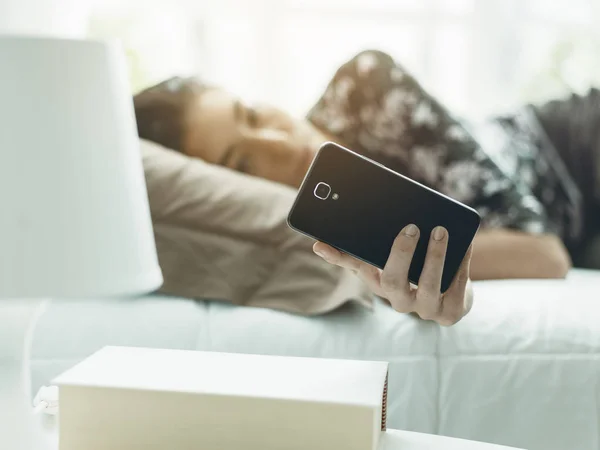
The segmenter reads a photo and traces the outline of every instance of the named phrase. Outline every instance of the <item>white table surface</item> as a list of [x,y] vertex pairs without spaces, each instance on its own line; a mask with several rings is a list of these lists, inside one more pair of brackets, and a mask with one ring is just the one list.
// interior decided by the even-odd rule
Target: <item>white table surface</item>
[[379,450],[473,450],[524,450],[514,448],[452,438],[405,431],[389,430],[384,434],[380,443]]

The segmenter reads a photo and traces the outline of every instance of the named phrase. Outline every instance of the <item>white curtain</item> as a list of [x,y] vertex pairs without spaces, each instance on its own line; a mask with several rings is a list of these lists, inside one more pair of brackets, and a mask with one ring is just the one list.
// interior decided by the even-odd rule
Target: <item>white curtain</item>
[[207,79],[222,85],[247,98],[271,102],[301,115],[314,102],[338,66],[363,48],[378,48],[389,53],[416,75],[423,84],[459,115],[477,117],[501,111],[527,101],[538,101],[573,90],[582,90],[595,83],[600,83],[600,41],[596,30],[600,17],[600,0],[230,0],[211,1],[183,0],[171,2],[157,0],[152,4],[155,12],[154,22],[146,20],[145,32],[132,39],[132,29],[144,29],[142,18],[151,9],[148,2],[106,0],[100,18],[126,16],[131,19],[126,27],[139,73],[138,87],[177,73],[199,73]]

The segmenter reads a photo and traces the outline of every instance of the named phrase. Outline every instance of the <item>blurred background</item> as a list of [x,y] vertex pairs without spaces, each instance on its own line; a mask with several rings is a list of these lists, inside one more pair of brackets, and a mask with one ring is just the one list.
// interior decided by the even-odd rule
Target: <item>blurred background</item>
[[130,66],[132,89],[136,91],[173,75],[199,74],[206,79],[226,87],[250,100],[267,101],[302,115],[314,102],[337,67],[360,50],[374,48],[388,52],[413,73],[434,94],[456,113],[468,118],[479,118],[527,102],[537,102],[572,91],[584,93],[590,85],[600,85],[600,0],[207,0],[0,0],[0,29],[85,35],[91,37],[120,39],[126,48]]

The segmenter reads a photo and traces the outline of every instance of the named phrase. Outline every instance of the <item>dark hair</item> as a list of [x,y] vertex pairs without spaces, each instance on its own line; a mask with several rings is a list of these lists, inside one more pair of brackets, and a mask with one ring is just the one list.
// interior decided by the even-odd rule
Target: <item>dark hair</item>
[[208,86],[196,78],[173,77],[154,86],[146,89],[134,96],[134,105],[139,137],[159,144],[172,150],[183,151],[183,140],[185,133],[185,123],[188,107]]

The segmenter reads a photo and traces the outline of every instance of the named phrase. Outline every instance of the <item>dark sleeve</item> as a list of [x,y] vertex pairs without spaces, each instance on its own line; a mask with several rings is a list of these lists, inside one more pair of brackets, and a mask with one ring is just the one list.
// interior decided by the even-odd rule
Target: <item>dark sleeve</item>
[[318,127],[339,138],[342,143],[391,168],[475,208],[482,215],[483,226],[510,228],[535,233],[552,231],[543,207],[527,187],[511,180],[478,144],[465,127],[433,97],[427,93],[413,76],[388,55],[377,51],[365,51],[344,64],[337,72],[321,98],[309,113],[308,119]]
[[562,159],[579,188],[588,202],[594,202],[596,206],[600,205],[600,90],[592,89],[585,95],[573,95],[567,98],[550,101],[534,108],[537,117],[548,137],[560,155]]

